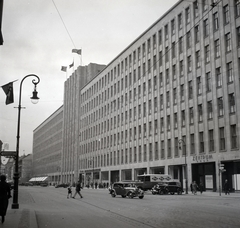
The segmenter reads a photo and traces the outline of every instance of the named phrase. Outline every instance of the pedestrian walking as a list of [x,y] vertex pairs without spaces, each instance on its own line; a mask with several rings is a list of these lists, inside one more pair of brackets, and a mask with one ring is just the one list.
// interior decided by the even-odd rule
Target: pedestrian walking
[[193,194],[196,195],[197,193],[197,189],[198,187],[195,180],[192,185],[193,190]]
[[190,187],[192,193],[193,195],[193,185],[192,187],[193,182],[192,184],[191,182]]
[[199,188],[200,193],[202,194],[203,190],[203,185],[202,181],[200,181]]
[[75,193],[73,197],[71,198],[75,198],[75,197],[78,193],[81,198],[83,198],[83,197],[80,191],[81,191],[81,188],[79,180],[77,184],[76,183]]
[[2,223],[4,223],[6,214],[7,211],[9,198],[11,198],[11,195],[10,186],[7,182],[6,184],[6,177],[5,175],[1,175],[0,178],[0,215],[2,219]]
[[69,198],[69,196],[72,197],[72,189],[70,185],[67,190],[68,190],[67,198]]
[[230,195],[229,186],[228,181],[226,178],[224,185],[224,190],[226,196],[227,194]]

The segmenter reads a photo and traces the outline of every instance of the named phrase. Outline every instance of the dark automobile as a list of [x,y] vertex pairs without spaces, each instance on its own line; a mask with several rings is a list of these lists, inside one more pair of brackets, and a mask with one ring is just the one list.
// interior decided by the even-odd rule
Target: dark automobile
[[143,199],[144,195],[144,191],[137,187],[135,182],[131,182],[127,181],[128,182],[117,182],[113,184],[111,189],[109,189],[111,195],[114,197],[118,195],[121,195],[124,199],[127,195],[128,198],[132,198],[137,197],[141,199]]
[[48,185],[48,183],[46,182],[44,182],[39,185],[42,187],[47,187]]
[[61,187],[66,188],[70,185],[68,184],[67,184],[61,183],[63,184],[59,184],[55,185],[55,188],[60,188]]
[[151,191],[153,195],[158,194],[162,195],[164,194],[168,194],[168,191],[169,193],[167,186],[168,188],[168,184],[164,182],[160,182],[162,183],[159,183],[155,185],[154,186],[151,190]]
[[173,194],[177,193],[179,195],[183,193],[183,188],[182,190],[181,182],[177,181],[172,181],[174,180],[168,182],[168,184],[167,188],[168,188],[169,193],[173,195]]
[[180,182],[177,180],[173,180],[166,182],[162,182],[157,184],[153,187],[151,191],[152,191],[152,194],[167,194],[169,193],[173,195],[173,194],[177,193],[178,195],[182,194],[183,190],[181,186],[181,182]]

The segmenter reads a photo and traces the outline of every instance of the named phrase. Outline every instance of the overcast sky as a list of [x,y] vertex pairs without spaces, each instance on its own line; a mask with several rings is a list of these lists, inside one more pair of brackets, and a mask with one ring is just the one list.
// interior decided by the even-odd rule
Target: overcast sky
[[[30,99],[33,89],[32,76],[24,80],[22,90],[22,106],[27,108],[21,110],[20,155],[32,153],[32,146],[33,130],[60,107],[63,103],[64,82],[67,76],[71,75],[73,68],[69,69],[67,73],[61,71],[61,66],[69,66],[74,60],[75,68],[81,63],[85,65],[90,63],[107,64],[112,60],[132,42],[174,5],[179,0],[66,0],[5,0],[3,10],[2,33],[3,33],[4,43],[0,48],[0,86],[12,81],[17,80],[14,84],[14,104],[5,105],[5,95],[2,88],[0,92],[0,140],[9,144],[9,150],[16,150],[17,118],[18,112],[16,108],[18,105],[20,81],[28,74],[35,74],[39,76],[41,80],[37,88],[40,99],[38,104],[35,105],[31,103]],[[82,49],[82,61],[77,54],[71,53],[73,48]]]

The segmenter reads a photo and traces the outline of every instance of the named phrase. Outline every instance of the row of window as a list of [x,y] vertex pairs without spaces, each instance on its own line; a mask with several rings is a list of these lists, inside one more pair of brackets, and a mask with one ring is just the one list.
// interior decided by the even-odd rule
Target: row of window
[[[143,162],[156,160],[175,157],[184,156],[189,154],[194,155],[196,152],[195,135],[190,133],[189,141],[189,145],[190,153],[186,151],[186,144],[183,144],[182,147],[179,147],[179,141],[178,136],[172,140],[168,138],[166,148],[165,145],[165,141],[162,139],[160,148],[158,142],[141,145],[137,147],[123,149],[99,155],[94,157],[94,163],[96,167],[102,167],[111,165],[115,165],[126,164],[136,162]],[[215,141],[214,130],[212,129],[208,131],[208,149],[206,148],[204,140],[204,132],[199,132],[198,139],[199,137],[198,149],[199,153],[204,153],[208,152],[210,153],[215,152]],[[230,125],[230,137],[231,149],[238,149],[237,140],[237,125]],[[220,127],[218,132],[219,138],[218,142],[220,151],[226,150],[226,144],[225,131],[224,127]],[[83,164],[82,168],[91,168],[92,164],[91,159],[82,160]],[[82,151],[87,150],[83,145]],[[182,139],[186,141],[186,135]],[[143,146],[143,151],[141,150]],[[180,155],[180,150],[182,150]]]
[[[137,55],[140,61],[141,51],[142,47],[142,56],[146,56],[146,46],[145,41],[140,47],[130,55],[116,67],[103,77],[85,92],[83,93],[82,97],[82,101],[85,101],[93,96],[99,90],[105,86],[109,85],[111,78],[111,81],[118,76],[120,76],[120,67],[122,73],[127,67],[132,65],[132,62],[136,63]],[[230,22],[230,18],[229,5],[225,5],[223,8],[223,16],[225,24],[227,24]],[[214,31],[219,30],[219,17],[218,12],[213,12],[213,27]],[[148,50],[150,53],[151,48],[156,48],[156,34],[154,34],[150,40],[150,37],[147,41],[148,46]],[[203,28],[204,36],[208,36],[210,31],[209,32],[209,27],[208,18],[203,21]],[[195,32],[195,41],[199,43],[200,33],[200,28],[198,23],[194,28]],[[227,33],[226,38],[226,50],[230,52],[231,46],[231,35]],[[234,7],[237,18],[239,15],[240,7],[239,0],[234,0]],[[190,30],[187,34],[186,44],[188,48],[192,44],[191,37],[191,33]],[[181,53],[183,49],[183,37],[180,37],[178,42],[179,44],[179,53]],[[159,45],[163,44],[162,35],[162,29],[160,29],[158,33]],[[190,21],[190,9],[189,6],[186,10],[186,22]],[[194,9],[195,15],[198,15],[198,1],[195,1],[193,5],[194,5]],[[182,13],[180,13],[178,17],[179,22],[179,26],[182,27]],[[175,19],[171,21],[171,25],[172,31],[175,31]],[[168,58],[169,49],[168,46],[165,50],[166,62]],[[165,38],[168,37],[168,25],[165,25]],[[219,53],[219,44],[218,46],[219,40],[216,43],[217,48],[216,51],[218,57]],[[157,61],[155,56],[153,59],[153,67],[155,66]],[[171,48],[173,51],[173,57],[174,55],[175,43],[173,43]],[[203,9],[206,9],[205,5],[210,5],[202,1]],[[151,62],[148,67],[148,70],[152,69]],[[142,70],[142,74],[144,74],[146,65]],[[159,55],[160,56],[164,56],[160,53]],[[205,48],[208,49],[210,48],[208,47]],[[131,60],[133,56],[133,61]],[[159,57],[159,62],[161,58]],[[215,2],[210,3],[214,4]],[[208,51],[206,50],[206,54]]]

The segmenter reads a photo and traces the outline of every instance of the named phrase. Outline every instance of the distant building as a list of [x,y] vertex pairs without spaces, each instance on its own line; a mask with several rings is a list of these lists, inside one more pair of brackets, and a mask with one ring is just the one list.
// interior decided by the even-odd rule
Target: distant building
[[19,181],[20,185],[22,183],[28,182],[31,179],[32,175],[32,154],[27,154],[29,155],[24,155],[19,158]]
[[60,182],[61,168],[62,139],[63,127],[63,106],[62,106],[57,110],[41,124],[34,130],[33,135],[33,173],[32,177],[44,177],[48,176],[48,182],[51,184],[55,184]]

